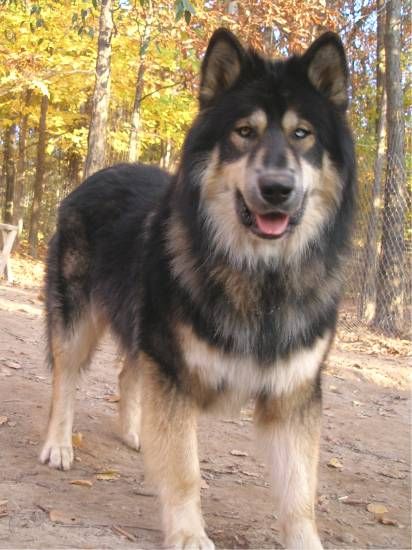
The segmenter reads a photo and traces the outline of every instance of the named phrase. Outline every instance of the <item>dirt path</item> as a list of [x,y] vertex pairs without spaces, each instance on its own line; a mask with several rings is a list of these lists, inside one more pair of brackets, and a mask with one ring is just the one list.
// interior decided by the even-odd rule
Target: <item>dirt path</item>
[[[42,305],[37,288],[10,287],[4,284],[0,286],[0,548],[159,548],[161,544],[158,502],[151,489],[144,483],[141,456],[123,445],[117,435],[115,350],[110,341],[104,343],[78,393],[75,431],[82,434],[73,469],[68,472],[54,471],[38,463],[37,458],[47,419],[50,390],[49,376],[44,364]],[[409,422],[410,414],[407,387],[408,358],[401,354],[395,355],[378,353],[355,338],[353,343],[342,342],[334,350],[323,378],[324,396],[324,416],[317,514],[320,534],[326,548],[410,548],[410,455]],[[209,534],[219,548],[279,548],[278,535],[263,464],[255,452],[250,409],[246,408],[238,419],[203,418],[200,425],[200,449],[203,480],[202,499]],[[389,510],[381,519],[366,509],[370,503],[381,503]],[[89,480],[93,486],[72,485],[72,480]],[[106,472],[106,480],[97,479],[98,472]],[[233,456],[234,449],[245,456]]]

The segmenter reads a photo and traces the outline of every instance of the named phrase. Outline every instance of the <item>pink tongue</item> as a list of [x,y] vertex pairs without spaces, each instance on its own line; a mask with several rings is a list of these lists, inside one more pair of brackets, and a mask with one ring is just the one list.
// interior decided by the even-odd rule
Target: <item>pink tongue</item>
[[256,214],[256,222],[257,226],[262,233],[267,235],[278,236],[282,235],[286,229],[288,225],[289,221],[289,216],[285,214],[279,214],[274,214],[260,215]]

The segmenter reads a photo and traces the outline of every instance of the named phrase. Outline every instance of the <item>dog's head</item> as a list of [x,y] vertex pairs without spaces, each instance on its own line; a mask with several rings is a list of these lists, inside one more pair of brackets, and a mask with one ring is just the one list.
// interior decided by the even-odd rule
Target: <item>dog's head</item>
[[210,237],[211,248],[225,254],[236,264],[254,264],[262,259],[266,262],[290,261],[302,255],[336,217],[344,199],[345,183],[353,169],[352,141],[345,119],[347,104],[347,69],[344,51],[340,39],[333,33],[325,33],[302,55],[279,61],[270,61],[250,50],[245,50],[233,34],[221,28],[211,38],[201,69],[200,111],[186,141],[182,167],[190,172],[190,185],[198,188],[199,216]]

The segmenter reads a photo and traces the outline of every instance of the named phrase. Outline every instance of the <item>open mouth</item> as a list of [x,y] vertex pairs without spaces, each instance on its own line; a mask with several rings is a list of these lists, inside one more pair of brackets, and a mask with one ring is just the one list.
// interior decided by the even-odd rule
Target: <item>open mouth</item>
[[287,231],[290,225],[291,220],[289,215],[284,213],[275,211],[267,214],[259,214],[251,211],[247,205],[240,191],[236,191],[236,209],[241,223],[259,237],[267,239],[277,239],[283,236]]

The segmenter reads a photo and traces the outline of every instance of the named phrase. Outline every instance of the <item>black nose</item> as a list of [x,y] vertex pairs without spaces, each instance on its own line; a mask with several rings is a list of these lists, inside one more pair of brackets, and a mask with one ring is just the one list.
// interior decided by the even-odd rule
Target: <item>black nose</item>
[[283,205],[293,195],[294,185],[294,177],[291,173],[277,172],[261,175],[258,180],[259,189],[263,198],[272,205],[277,206]]

